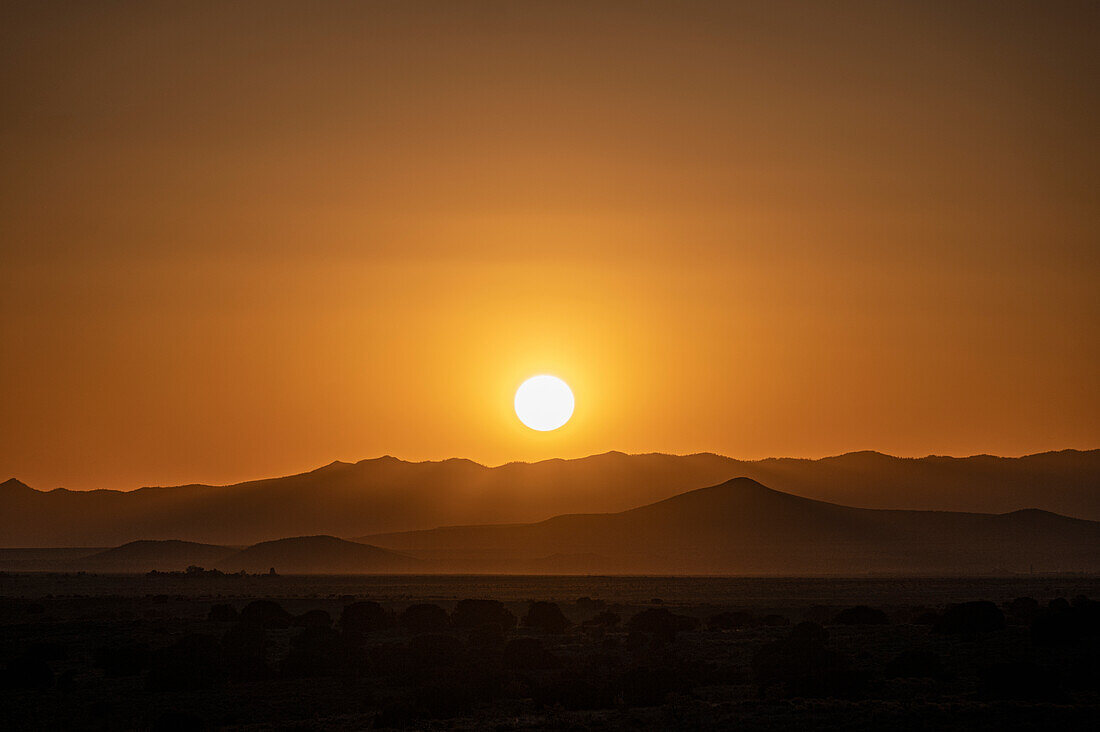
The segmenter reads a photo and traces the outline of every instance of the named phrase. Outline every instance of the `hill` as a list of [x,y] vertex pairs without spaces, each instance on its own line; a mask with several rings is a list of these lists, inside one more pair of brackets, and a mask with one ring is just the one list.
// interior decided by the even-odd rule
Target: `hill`
[[620,511],[744,475],[787,493],[866,508],[951,510],[1001,513],[1030,507],[1091,519],[1100,519],[1100,449],[1084,452],[1068,450],[1016,458],[991,457],[905,459],[866,451],[817,460],[775,459],[748,462],[706,453],[682,456],[658,454],[630,455],[614,452],[573,460],[553,460],[488,467],[463,459],[414,463],[386,457],[351,463],[336,462],[306,473],[224,486],[196,485],[144,488],[132,491],[38,491],[12,479],[0,485],[0,547],[108,546],[138,539],[177,539],[216,544],[248,544],[280,537],[323,534],[353,536],[457,524],[531,522],[566,513],[602,513]]
[[373,546],[340,539],[330,536],[309,536],[288,538],[260,543],[224,558],[217,564],[217,568],[227,571],[265,572],[273,568],[281,574],[377,574],[414,571],[421,565],[415,559]]
[[460,526],[366,537],[362,540],[439,562],[453,571],[478,572],[555,571],[580,559],[586,573],[695,574],[855,575],[876,572],[896,574],[1001,574],[1019,572],[1100,572],[1100,524],[1033,510],[1000,515],[950,512],[861,509],[803,498],[770,489],[753,480],[740,478],[634,509],[612,514],[563,515],[533,524],[497,526]]
[[77,562],[81,567],[102,572],[142,572],[154,569],[162,571],[181,571],[192,565],[208,567],[230,555],[234,550],[230,547],[175,540],[138,540],[84,557]]

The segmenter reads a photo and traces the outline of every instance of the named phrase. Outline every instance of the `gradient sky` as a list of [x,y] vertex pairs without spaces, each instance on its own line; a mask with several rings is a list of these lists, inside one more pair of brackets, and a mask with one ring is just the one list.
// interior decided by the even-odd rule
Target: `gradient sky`
[[[0,479],[14,475],[37,487],[92,488],[242,480],[388,453],[412,460],[462,456],[490,463],[617,450],[808,456],[870,448],[901,455],[1031,452],[1100,445],[1100,3],[787,3],[401,2],[383,3],[2,3],[0,9]],[[515,420],[511,396],[522,379],[543,371],[569,381],[578,400],[574,419],[557,433],[534,433]]]

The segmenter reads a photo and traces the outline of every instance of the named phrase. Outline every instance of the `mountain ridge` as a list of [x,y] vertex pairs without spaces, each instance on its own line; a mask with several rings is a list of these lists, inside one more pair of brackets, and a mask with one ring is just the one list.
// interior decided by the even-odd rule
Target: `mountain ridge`
[[1018,457],[898,458],[868,450],[819,459],[770,458],[759,461],[740,461],[705,452],[690,455],[603,453],[573,460],[558,459],[487,467],[465,459],[407,462],[388,455],[352,463],[336,461],[304,473],[224,485],[149,486],[134,490],[40,491],[9,480],[0,492],[0,546],[111,546],[137,539],[179,539],[213,544],[243,545],[290,536],[318,535],[353,536],[431,528],[445,525],[527,523],[567,513],[609,513],[647,504],[738,476],[749,477],[782,492],[854,507],[1003,513],[1030,507],[1090,519],[1100,519],[1100,451],[1063,450]]
[[361,537],[357,539],[475,572],[504,572],[533,567],[553,568],[553,558],[585,557],[586,572],[657,574],[845,574],[866,572],[960,574],[1042,571],[1059,572],[1100,571],[1100,523],[1031,510],[1000,514],[855,508],[783,493],[747,478],[738,478],[614,514],[575,514],[556,516],[541,522],[500,526],[459,526]]
[[36,489],[14,476],[0,483],[0,490],[9,484],[25,487],[37,493],[49,493],[57,491],[76,493],[110,492],[127,494],[148,490],[206,487],[211,488],[225,488],[265,482],[278,479],[307,476],[334,467],[349,467],[382,461],[390,461],[412,466],[463,463],[490,470],[514,466],[536,466],[555,463],[578,462],[607,457],[620,457],[715,458],[740,463],[763,463],[786,462],[819,463],[860,456],[882,457],[897,461],[966,461],[987,458],[1002,461],[1015,461],[1062,455],[1100,456],[1100,448],[1085,449],[1066,448],[1014,456],[1000,456],[984,453],[962,456],[931,454],[920,456],[898,456],[874,450],[858,450],[815,458],[774,456],[748,460],[713,452],[675,453],[653,452],[630,453],[614,450],[572,458],[553,457],[535,461],[510,461],[498,464],[489,464],[462,457],[454,457],[435,460],[408,460],[387,454],[371,458],[364,458],[354,462],[337,460],[309,470],[275,477],[251,479],[234,483],[187,483],[175,485],[150,485],[129,489],[106,488],[76,489],[61,487],[46,489]]

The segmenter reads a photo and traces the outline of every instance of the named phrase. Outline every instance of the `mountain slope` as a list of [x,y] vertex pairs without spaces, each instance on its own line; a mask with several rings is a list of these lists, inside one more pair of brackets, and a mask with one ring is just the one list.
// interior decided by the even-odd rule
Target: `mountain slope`
[[0,485],[0,547],[103,546],[139,539],[180,539],[219,544],[247,544],[279,537],[321,534],[352,536],[455,524],[528,522],[570,512],[615,512],[721,482],[741,474],[788,493],[862,507],[959,510],[1001,513],[1029,507],[1100,520],[1100,449],[1086,452],[1066,451],[1015,458],[990,457],[902,459],[865,451],[819,460],[777,459],[747,462],[710,454],[679,456],[657,454],[629,455],[613,452],[581,459],[509,464],[491,468],[466,460],[412,463],[386,456],[353,464],[337,462],[303,474],[223,486],[196,485],[146,488],[133,491],[38,491],[12,479]]
[[502,526],[464,526],[364,537],[364,541],[441,562],[457,571],[521,571],[546,564],[547,557],[585,556],[589,572],[627,573],[756,574],[861,574],[866,572],[955,574],[1042,571],[1100,571],[1100,524],[1038,511],[1025,511],[1002,515],[945,512],[860,509],[803,498],[772,490],[748,478],[740,478],[616,514],[562,515],[539,523]]

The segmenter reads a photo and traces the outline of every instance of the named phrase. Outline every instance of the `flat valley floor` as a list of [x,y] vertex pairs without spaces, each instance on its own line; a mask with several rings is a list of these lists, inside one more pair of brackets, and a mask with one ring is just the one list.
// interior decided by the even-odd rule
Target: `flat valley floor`
[[0,575],[0,729],[760,729],[1098,729],[1100,719],[1100,577],[1035,576],[1007,578],[778,578],[479,576],[247,576],[211,574],[95,575],[8,572]]

